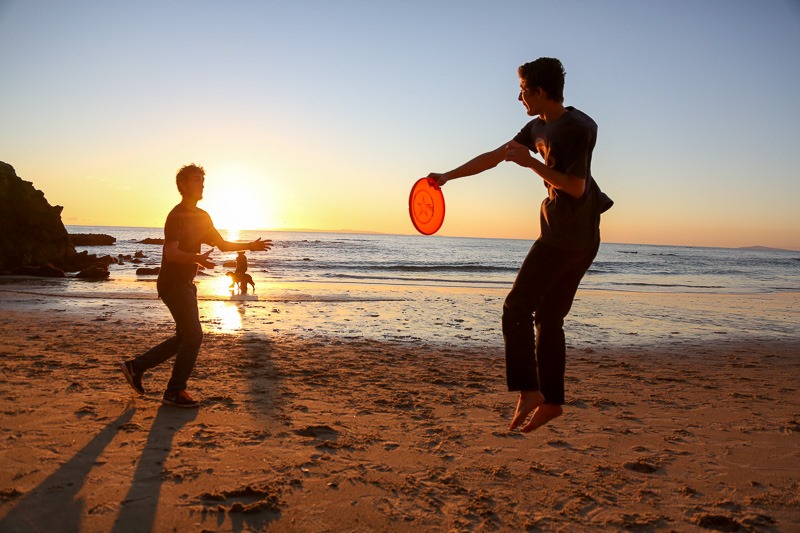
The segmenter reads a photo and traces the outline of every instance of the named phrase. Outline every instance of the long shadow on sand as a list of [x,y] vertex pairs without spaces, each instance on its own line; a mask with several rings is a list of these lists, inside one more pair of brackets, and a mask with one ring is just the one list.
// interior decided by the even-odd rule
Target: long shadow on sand
[[278,393],[280,374],[276,368],[274,359],[275,348],[272,340],[265,336],[251,337],[245,344],[245,354],[240,364],[241,369],[249,381],[248,391],[252,404],[266,416],[272,416],[275,412],[280,410],[280,397]]
[[156,514],[158,509],[165,463],[172,449],[172,442],[177,432],[186,424],[194,420],[198,413],[197,409],[183,409],[172,407],[161,406],[151,427],[127,495],[121,503],[122,509],[114,524],[112,531],[117,533],[128,532],[154,531]]
[[[274,340],[263,325],[272,323],[268,313],[263,312],[263,306],[255,309],[248,306],[247,302],[236,302],[235,308],[228,301],[226,307],[211,310],[201,309],[205,328],[212,329],[205,335],[202,355],[203,363],[196,368],[192,379],[200,383],[216,383],[214,387],[202,396],[203,410],[210,407],[229,408],[243,401],[241,383],[247,383],[247,410],[256,411],[269,418],[279,409],[278,384],[284,369],[281,364],[276,365]],[[238,326],[230,330],[212,331],[226,320]]]
[[111,422],[70,459],[44,480],[24,497],[0,522],[0,532],[60,531],[76,531],[80,530],[84,504],[83,500],[77,496],[92,469],[96,466],[98,458],[117,435],[120,427],[131,420],[135,412],[135,408],[129,407],[118,418]]

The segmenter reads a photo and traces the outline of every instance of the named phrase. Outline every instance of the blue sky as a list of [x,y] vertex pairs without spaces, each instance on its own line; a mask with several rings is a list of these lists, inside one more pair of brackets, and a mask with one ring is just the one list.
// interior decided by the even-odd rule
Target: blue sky
[[[510,139],[528,119],[518,98],[517,66],[542,55],[561,58],[567,71],[565,102],[590,114],[600,126],[592,171],[616,205],[602,220],[605,241],[720,246],[761,245],[800,249],[800,177],[796,154],[800,140],[800,4],[789,0],[727,1],[401,2],[144,2],[0,0],[0,60],[6,80],[0,87],[0,157],[63,209],[66,224],[159,225],[178,198],[173,184],[176,168],[194,160],[208,171],[205,207],[220,225],[414,233],[407,216],[407,192],[414,181],[432,171],[445,171]],[[447,215],[442,235],[534,238],[538,233],[538,207],[546,191],[532,172],[504,163],[493,171],[446,185]]]

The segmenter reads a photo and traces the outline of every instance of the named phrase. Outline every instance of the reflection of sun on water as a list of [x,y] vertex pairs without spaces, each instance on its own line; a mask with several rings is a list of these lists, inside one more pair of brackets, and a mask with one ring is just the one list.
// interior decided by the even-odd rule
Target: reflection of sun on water
[[210,322],[215,329],[222,333],[237,333],[241,331],[243,325],[242,316],[244,309],[231,302],[222,302],[215,301],[206,303],[206,310]]
[[[231,278],[224,273],[227,271],[233,271],[233,269],[226,267],[222,269],[221,273],[214,272],[214,278],[208,281],[208,291],[215,296],[225,297],[233,295],[233,287],[230,287],[231,283]],[[221,258],[217,261],[218,265],[218,270],[224,261]]]
[[208,327],[215,332],[233,334],[242,333],[246,306],[239,302],[228,300],[232,295],[231,278],[223,274],[225,270],[232,270],[227,268],[220,272],[219,267],[215,270],[207,273],[211,274],[198,279],[198,292],[201,297],[199,301],[201,308],[200,313]]
[[229,241],[235,242],[240,240],[241,238],[239,229],[228,229],[226,233],[223,233],[223,238],[224,238]]

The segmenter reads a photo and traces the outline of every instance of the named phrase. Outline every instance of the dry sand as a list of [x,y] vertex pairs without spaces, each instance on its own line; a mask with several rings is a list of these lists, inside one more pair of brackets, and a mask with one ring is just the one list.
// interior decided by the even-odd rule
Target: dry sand
[[708,531],[800,531],[800,341],[796,339],[743,339],[736,337],[642,346],[573,347],[568,356],[565,415],[528,436],[506,430],[516,399],[505,390],[503,357],[486,349],[319,336],[207,333],[190,388],[203,402],[199,411],[162,407],[159,400],[170,369],[167,364],[145,376],[146,397],[135,397],[118,371],[116,363],[170,334],[164,326],[142,326],[126,320],[3,308],[0,330],[0,531],[478,531]]

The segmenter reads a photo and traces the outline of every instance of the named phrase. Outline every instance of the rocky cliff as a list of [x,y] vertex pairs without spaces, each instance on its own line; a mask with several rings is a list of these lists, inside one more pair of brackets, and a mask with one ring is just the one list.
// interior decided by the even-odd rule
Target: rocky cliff
[[51,206],[46,200],[43,192],[36,189],[31,182],[24,181],[16,175],[14,167],[0,161],[0,270],[7,270],[17,267],[45,265],[51,263],[58,266],[64,264],[69,256],[75,253],[74,247],[70,244],[68,233],[61,220],[62,206]]
[[0,161],[0,272],[30,272],[37,268],[49,265],[61,270],[76,271],[99,266],[106,270],[104,277],[108,275],[107,268],[112,259],[83,254],[76,254],[74,246],[70,242],[68,233],[61,220],[62,206],[51,206],[45,198],[44,193],[36,189],[31,182],[22,180],[11,165]]

